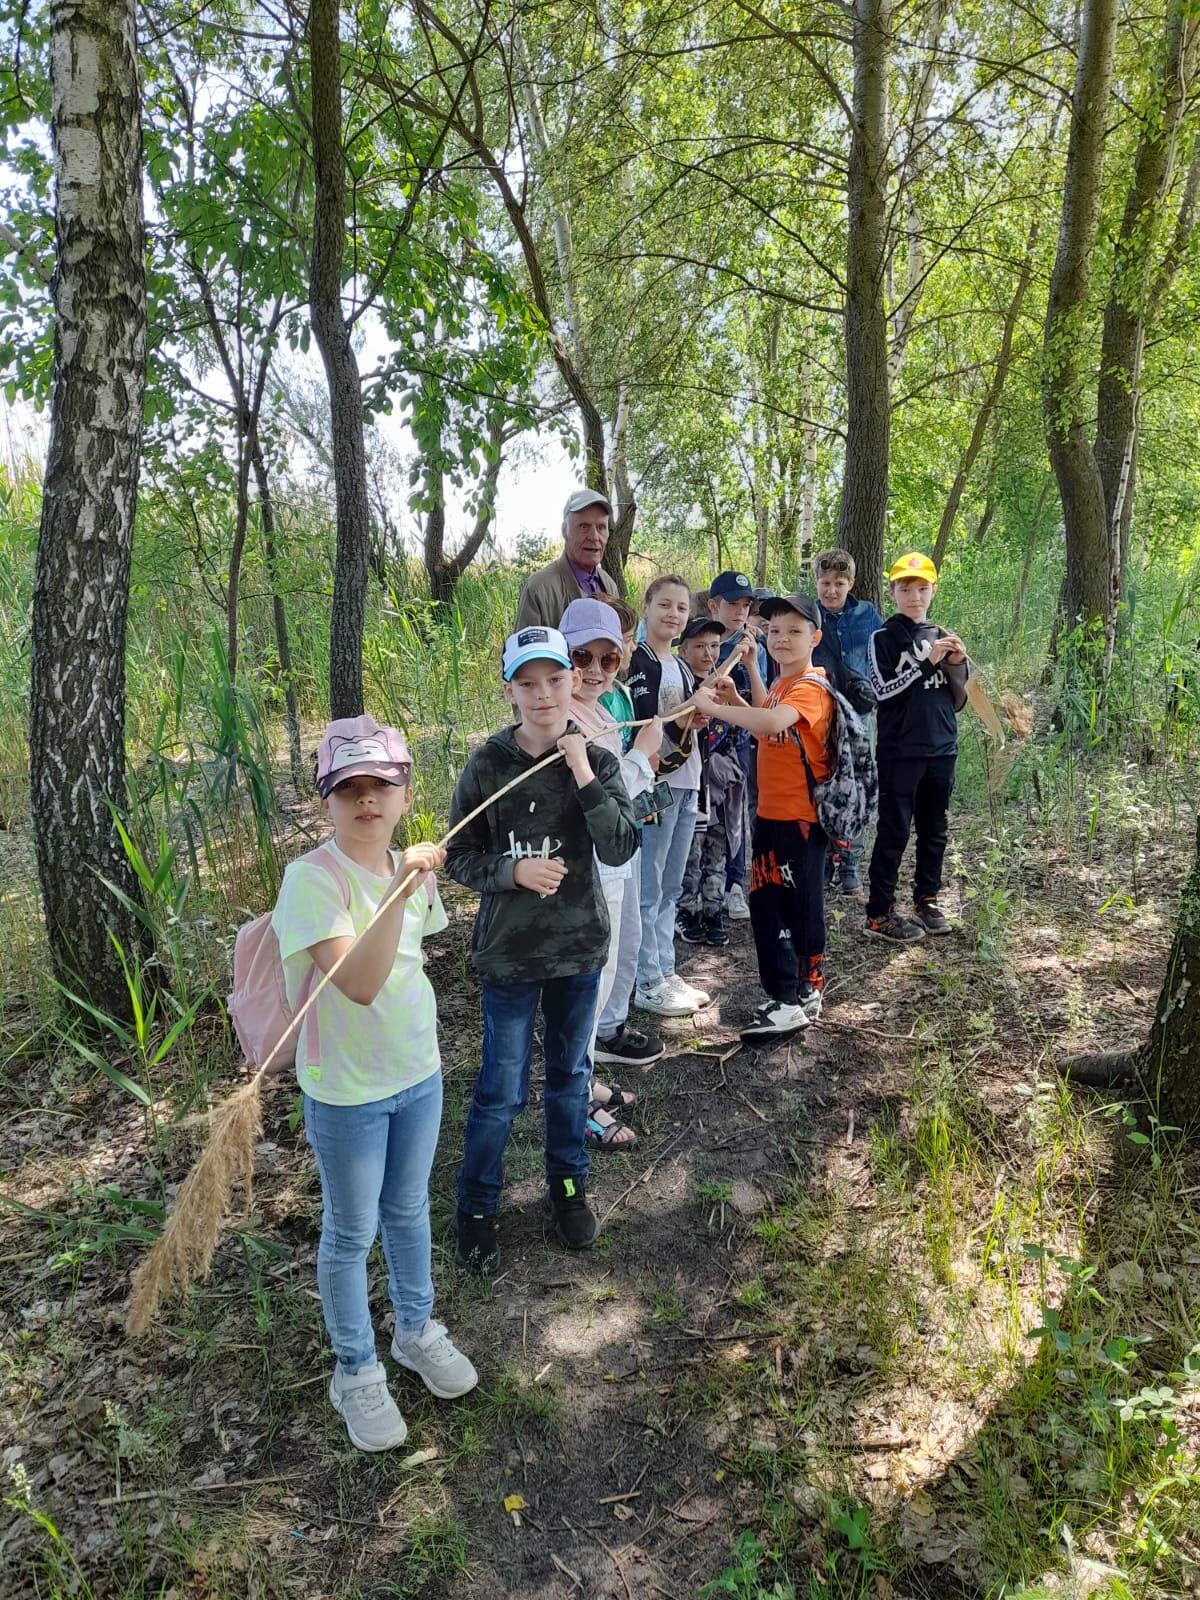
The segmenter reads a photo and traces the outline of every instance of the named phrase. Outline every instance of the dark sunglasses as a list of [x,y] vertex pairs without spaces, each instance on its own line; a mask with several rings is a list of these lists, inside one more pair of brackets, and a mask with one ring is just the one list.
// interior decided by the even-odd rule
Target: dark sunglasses
[[586,647],[573,647],[570,652],[572,663],[581,670],[587,668],[593,661],[597,661],[602,672],[609,673],[617,670],[621,664],[622,652],[611,649],[597,656]]

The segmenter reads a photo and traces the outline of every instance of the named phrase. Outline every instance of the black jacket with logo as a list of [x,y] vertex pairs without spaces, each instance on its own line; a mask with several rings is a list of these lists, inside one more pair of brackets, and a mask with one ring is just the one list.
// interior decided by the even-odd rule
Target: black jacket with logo
[[[473,936],[472,961],[481,978],[496,982],[535,981],[583,974],[603,968],[608,950],[609,918],[592,851],[609,866],[620,866],[633,856],[639,845],[631,801],[620,776],[617,757],[593,744],[588,755],[596,778],[581,789],[561,759],[502,796],[456,836],[447,847],[446,871],[454,880],[482,895]],[[513,727],[492,734],[471,756],[456,785],[449,812],[452,826],[537,762],[518,745]],[[545,899],[513,882],[518,859],[558,856],[568,869],[556,893]],[[580,732],[572,721],[567,731]]]
[[871,637],[868,646],[870,680],[877,702],[877,761],[955,756],[957,752],[957,714],[966,703],[967,664],[943,662],[931,665],[928,658],[934,642],[945,632],[931,622],[914,623],[897,612]]

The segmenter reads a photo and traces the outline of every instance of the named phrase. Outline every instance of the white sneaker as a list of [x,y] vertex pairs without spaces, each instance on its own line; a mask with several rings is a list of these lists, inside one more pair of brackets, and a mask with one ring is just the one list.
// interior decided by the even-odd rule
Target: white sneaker
[[750,920],[750,911],[744,890],[740,884],[735,884],[725,895],[725,911],[730,921],[737,921]]
[[377,1361],[361,1368],[356,1374],[345,1374],[339,1364],[335,1369],[329,1392],[330,1401],[344,1420],[351,1442],[359,1449],[370,1452],[382,1451],[401,1445],[407,1437],[407,1426],[388,1389],[383,1365]]
[[682,998],[672,985],[663,980],[647,988],[638,987],[635,991],[634,1004],[640,1010],[667,1017],[689,1016],[700,1007]]
[[663,980],[669,991],[673,990],[680,1000],[690,1003],[692,1011],[698,1010],[710,1004],[710,996],[708,992],[689,983],[677,974],[673,973]]
[[797,1032],[811,1025],[811,1019],[803,1006],[770,1000],[758,1008],[750,1024],[740,1031],[740,1037],[745,1040],[786,1036]]
[[468,1358],[457,1349],[443,1324],[431,1319],[427,1322],[423,1331],[401,1342],[395,1337],[391,1347],[393,1358],[403,1367],[417,1374],[432,1394],[443,1399],[457,1398],[473,1389],[478,1381],[478,1375]]
[[805,1012],[810,1022],[814,1023],[818,1021],[821,1015],[823,990],[811,990],[800,997],[800,1006]]

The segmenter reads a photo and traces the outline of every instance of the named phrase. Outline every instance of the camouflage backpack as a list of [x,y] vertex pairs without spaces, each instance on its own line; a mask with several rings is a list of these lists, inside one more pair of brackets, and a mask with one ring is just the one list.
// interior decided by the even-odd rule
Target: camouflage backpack
[[846,847],[863,832],[877,812],[878,778],[869,733],[863,721],[840,692],[823,677],[805,674],[800,681],[817,684],[832,696],[835,705],[829,741],[832,764],[829,777],[820,783],[816,781],[803,743],[794,725],[790,731],[803,760],[810,796],[820,824],[832,844]]

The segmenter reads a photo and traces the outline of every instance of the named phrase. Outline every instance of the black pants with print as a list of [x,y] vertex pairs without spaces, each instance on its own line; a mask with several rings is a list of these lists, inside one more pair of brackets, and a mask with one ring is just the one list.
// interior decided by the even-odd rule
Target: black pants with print
[[749,903],[762,987],[771,999],[795,1005],[801,990],[810,986],[819,988],[824,982],[820,971],[825,949],[824,880],[827,838],[818,823],[768,820],[758,816],[753,826]]
[[935,899],[941,887],[941,875],[948,834],[948,809],[955,782],[956,756],[879,761],[879,808],[877,832],[870,864],[867,916],[882,917],[893,907],[902,858],[914,823],[916,835],[914,886],[914,900]]

